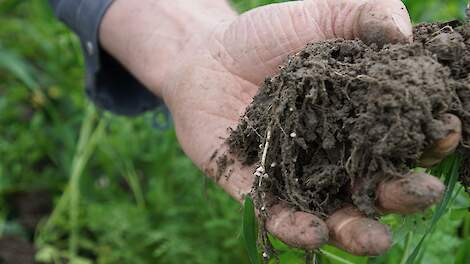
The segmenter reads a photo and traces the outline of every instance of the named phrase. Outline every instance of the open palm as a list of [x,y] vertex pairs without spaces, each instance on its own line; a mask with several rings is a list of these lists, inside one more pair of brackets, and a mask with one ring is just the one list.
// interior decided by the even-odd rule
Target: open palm
[[[230,133],[229,128],[235,128],[246,107],[250,104],[264,78],[277,72],[280,64],[290,55],[304,47],[307,43],[333,38],[360,38],[366,42],[374,42],[381,44],[388,42],[406,42],[412,40],[411,22],[404,6],[399,0],[308,0],[266,6],[250,11],[233,20],[223,22],[191,40],[184,52],[183,60],[178,62],[166,84],[162,94],[173,116],[179,141],[187,155],[209,176],[215,179],[224,190],[239,201],[250,192],[254,178],[252,168],[243,166],[236,161],[224,171],[220,171],[214,156],[227,155],[227,146],[223,143]],[[386,251],[391,243],[389,229],[375,220],[367,218],[351,206],[341,209],[324,222],[314,215],[296,211],[285,204],[280,203],[268,209],[271,217],[265,222],[268,230],[289,245],[310,249],[317,248],[328,241],[356,255],[377,255]],[[426,174],[417,174],[402,180],[384,183],[379,186],[377,206],[384,212],[409,213],[424,209],[440,199],[444,188],[440,181]],[[433,165],[454,149],[460,140],[460,121],[454,116],[449,116],[449,124],[454,132],[440,142],[427,158],[423,161],[424,165]],[[432,198],[420,200],[408,195],[410,188],[420,188]]]

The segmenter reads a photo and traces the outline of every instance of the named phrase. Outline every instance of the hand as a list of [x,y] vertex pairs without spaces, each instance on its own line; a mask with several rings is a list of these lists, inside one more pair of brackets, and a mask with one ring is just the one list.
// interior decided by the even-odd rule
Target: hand
[[[200,18],[197,10],[207,10],[196,4],[187,4],[194,19],[191,32],[179,49],[171,48],[157,60],[151,59],[154,54],[165,50],[160,38],[142,37],[148,44],[142,44],[143,39],[130,40],[138,50],[129,55],[119,42],[119,33],[105,28],[113,28],[112,14],[103,21],[104,32],[101,36],[104,46],[118,58],[146,85],[165,100],[172,113],[179,142],[188,156],[210,177],[214,178],[223,189],[239,201],[250,192],[254,178],[253,174],[254,168],[243,166],[236,161],[236,157],[228,157],[233,163],[224,171],[219,171],[214,153],[219,156],[227,153],[227,146],[223,143],[229,134],[229,127],[234,129],[265,77],[276,73],[279,66],[289,54],[293,54],[310,42],[334,38],[360,38],[365,41],[383,44],[389,42],[408,42],[412,40],[411,22],[405,7],[399,0],[307,0],[302,2],[289,2],[261,7],[238,16],[225,5],[224,1],[204,2],[204,7],[217,5],[213,14]],[[352,206],[341,209],[332,215],[324,222],[314,215],[293,210],[282,203],[269,207],[271,217],[265,223],[270,232],[289,245],[309,249],[315,249],[328,242],[357,255],[378,255],[383,253],[391,246],[390,229],[374,220],[367,218]],[[434,177],[421,173],[379,185],[377,207],[385,213],[393,212],[405,214],[423,210],[439,200],[444,190],[443,184]],[[435,164],[456,148],[461,136],[460,119],[448,114],[446,121],[452,132],[438,143],[423,156],[423,165],[428,166]],[[428,195],[418,196],[414,193],[424,193]],[[148,9],[138,16],[144,17]]]

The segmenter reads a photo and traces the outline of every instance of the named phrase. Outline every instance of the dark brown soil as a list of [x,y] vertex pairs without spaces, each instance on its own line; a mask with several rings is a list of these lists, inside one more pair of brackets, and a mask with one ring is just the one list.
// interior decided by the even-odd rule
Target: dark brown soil
[[444,137],[448,132],[443,123],[444,113],[452,113],[460,117],[463,123],[462,149],[470,143],[470,25],[454,21],[446,23],[424,24],[415,27],[415,43],[407,45],[390,45],[380,49],[374,46],[368,46],[358,40],[334,40],[311,44],[288,60],[277,75],[266,79],[259,92],[228,140],[231,152],[237,155],[244,165],[259,165],[254,193],[256,199],[262,193],[271,194],[301,210],[322,216],[326,216],[345,204],[352,202],[367,215],[375,215],[375,190],[379,182],[387,178],[402,177],[414,167],[424,150],[436,140]]
[[32,243],[22,238],[15,236],[6,236],[1,238],[0,239],[0,263],[5,264],[35,264],[34,258],[36,251]]
[[52,211],[52,196],[50,192],[45,190],[37,190],[35,191],[30,191],[16,192],[6,195],[6,200],[10,207],[11,213],[11,217],[21,225],[27,231],[34,234],[37,224]]
[[23,264],[36,263],[34,260],[36,252],[33,242],[34,235],[36,231],[36,227],[42,219],[52,212],[52,196],[50,192],[46,190],[31,190],[29,191],[17,191],[10,193],[4,194],[4,198],[8,207],[8,221],[18,223],[21,227],[21,231],[11,232],[6,231],[0,239],[0,264]]

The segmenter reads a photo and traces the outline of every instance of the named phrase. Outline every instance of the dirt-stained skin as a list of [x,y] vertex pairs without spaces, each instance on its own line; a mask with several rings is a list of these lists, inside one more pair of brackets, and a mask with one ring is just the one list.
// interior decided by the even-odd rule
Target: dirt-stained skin
[[[377,186],[388,179],[404,178],[393,185],[381,185],[379,189],[388,188],[387,195],[408,195],[420,196],[419,200],[430,200],[419,204],[431,204],[440,198],[441,193],[429,193],[413,187],[419,177],[407,180],[410,169],[420,162],[424,167],[433,165],[455,149],[462,135],[460,150],[463,154],[470,143],[470,24],[448,23],[418,25],[414,30],[414,40],[413,44],[369,45],[359,40],[334,40],[311,44],[291,58],[281,69],[279,74],[267,79],[237,127],[228,140],[231,150],[244,164],[251,165],[261,160],[267,132],[271,133],[270,146],[266,154],[267,177],[255,189],[255,193],[268,193],[296,208],[325,218],[351,202],[362,212],[370,216],[379,214],[381,209],[375,207],[377,200],[394,201],[376,194]],[[410,191],[406,193],[393,192],[400,189]],[[403,189],[396,184],[412,186]]]

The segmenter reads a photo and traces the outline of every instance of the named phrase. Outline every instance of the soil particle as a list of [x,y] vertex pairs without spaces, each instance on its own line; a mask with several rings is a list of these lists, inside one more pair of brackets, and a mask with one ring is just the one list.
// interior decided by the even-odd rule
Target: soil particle
[[376,214],[375,202],[376,198],[375,190],[379,182],[389,178],[404,177],[417,162],[423,151],[436,140],[445,137],[449,132],[443,121],[444,113],[456,114],[463,121],[463,137],[461,149],[470,144],[470,26],[454,21],[446,23],[422,24],[414,28],[415,41],[411,44],[388,45],[382,48],[373,45],[369,46],[358,40],[333,40],[311,44],[293,56],[282,66],[279,74],[266,79],[239,124],[227,141],[231,151],[246,165],[257,164],[261,158],[266,138],[261,136],[270,131],[271,137],[265,163],[277,165],[265,167],[269,176],[253,191],[270,193],[298,209],[325,217],[351,201],[362,211],[371,216]]
[[[232,171],[233,170],[229,169],[231,165],[233,165],[235,161],[233,159],[229,159],[226,155],[222,155],[218,157],[216,161],[217,167],[217,171],[215,175],[215,181],[218,182],[221,178],[222,177],[230,177]],[[215,159],[215,154],[214,157]]]

